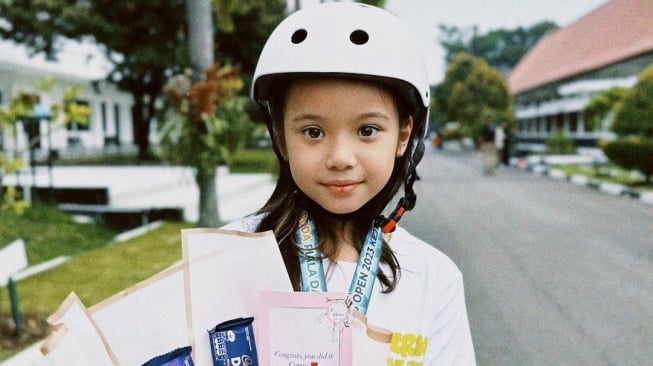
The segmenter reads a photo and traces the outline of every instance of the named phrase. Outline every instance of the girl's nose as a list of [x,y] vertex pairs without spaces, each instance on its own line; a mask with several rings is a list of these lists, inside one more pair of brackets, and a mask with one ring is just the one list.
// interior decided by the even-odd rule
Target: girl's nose
[[326,163],[328,169],[343,170],[354,167],[356,162],[356,155],[354,152],[354,147],[352,142],[348,139],[343,137],[334,138],[329,145],[327,154]]

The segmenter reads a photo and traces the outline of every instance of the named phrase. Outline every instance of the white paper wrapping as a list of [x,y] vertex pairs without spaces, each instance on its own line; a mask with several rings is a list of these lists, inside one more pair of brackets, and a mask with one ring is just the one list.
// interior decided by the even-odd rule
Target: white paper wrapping
[[140,365],[154,357],[171,351],[189,344],[186,320],[182,265],[178,264],[128,289],[121,292],[90,308],[89,311],[121,365]]
[[[46,340],[42,346],[41,349],[44,354],[51,352],[56,348],[58,352],[58,359],[64,359],[77,360],[81,358],[79,351],[80,348],[87,360],[92,360],[93,365],[101,366],[108,365],[113,365],[117,362],[108,344],[87,311],[87,310],[73,291],[66,299],[58,310],[48,318],[48,322],[53,330],[53,335]],[[65,363],[59,363],[56,365],[68,365]],[[58,335],[57,332],[65,332]]]
[[[257,319],[261,319],[260,294],[265,291],[292,292],[292,287],[274,236],[271,232],[253,234],[215,229],[182,229],[182,243],[183,261],[103,301],[87,310],[75,294],[71,293],[61,306],[48,320],[53,332],[40,346],[44,356],[35,366],[120,365],[140,365],[152,358],[189,345],[193,347],[193,360],[196,366],[212,366],[211,350],[207,331],[222,322],[236,318],[255,316],[254,327],[258,328]],[[352,322],[352,345],[353,365],[386,365],[392,333],[367,324],[365,316],[353,311]],[[257,343],[266,341],[258,338]]]

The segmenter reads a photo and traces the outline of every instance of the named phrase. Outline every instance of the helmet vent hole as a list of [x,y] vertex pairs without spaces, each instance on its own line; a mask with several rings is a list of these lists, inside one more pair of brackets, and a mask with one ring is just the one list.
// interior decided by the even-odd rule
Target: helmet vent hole
[[307,37],[307,31],[304,29],[298,29],[292,34],[291,38],[291,42],[294,44],[298,44],[304,41]]
[[358,45],[362,45],[368,42],[369,41],[369,37],[368,33],[362,30],[354,30],[350,35],[350,41],[355,44]]

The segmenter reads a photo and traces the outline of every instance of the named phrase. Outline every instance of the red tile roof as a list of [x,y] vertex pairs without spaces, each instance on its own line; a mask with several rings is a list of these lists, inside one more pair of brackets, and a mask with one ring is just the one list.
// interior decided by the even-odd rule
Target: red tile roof
[[653,0],[611,0],[568,26],[544,36],[524,57],[514,68],[508,78],[509,88],[513,94],[531,89],[581,73],[597,69],[653,50]]

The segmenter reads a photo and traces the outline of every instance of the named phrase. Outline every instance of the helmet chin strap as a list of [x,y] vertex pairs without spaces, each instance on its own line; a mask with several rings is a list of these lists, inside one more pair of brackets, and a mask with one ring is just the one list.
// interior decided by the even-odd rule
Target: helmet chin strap
[[[398,222],[402,217],[404,213],[411,209],[408,203],[408,199],[406,197],[402,197],[397,205],[395,209],[388,218],[381,216],[381,223],[382,225],[381,229],[383,233],[390,233],[394,231]],[[414,201],[412,205],[414,207]]]
[[388,218],[381,216],[382,230],[383,233],[390,233],[394,231],[398,222],[406,212],[413,209],[416,203],[416,195],[413,188],[413,185],[417,177],[416,165],[417,165],[424,155],[425,147],[422,139],[418,138],[412,157],[409,160],[409,168],[404,183],[405,195],[399,201],[396,207],[389,216]]

